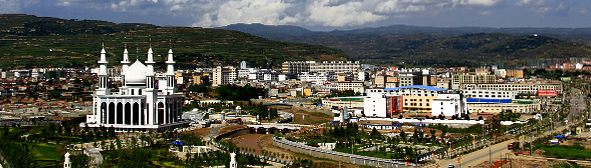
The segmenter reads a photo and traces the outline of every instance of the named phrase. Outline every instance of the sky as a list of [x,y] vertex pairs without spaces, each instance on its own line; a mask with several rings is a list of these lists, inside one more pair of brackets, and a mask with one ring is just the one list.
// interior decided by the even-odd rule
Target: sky
[[451,27],[460,27],[469,26],[502,28],[525,27],[535,27],[572,28],[591,27],[591,0],[0,0],[0,14],[28,14],[43,17],[55,17],[65,19],[78,19],[103,20],[118,23],[146,23],[163,26],[219,27],[239,23],[260,23],[268,25],[295,25],[318,31],[324,31],[338,29],[342,30],[369,27],[376,27],[400,24],[420,26]]

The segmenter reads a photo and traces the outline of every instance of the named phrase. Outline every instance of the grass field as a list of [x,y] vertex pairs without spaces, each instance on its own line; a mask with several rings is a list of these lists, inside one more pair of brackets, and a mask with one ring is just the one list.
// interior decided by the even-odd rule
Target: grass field
[[37,143],[33,144],[30,145],[32,145],[34,149],[30,151],[33,156],[34,156],[38,166],[43,167],[53,167],[62,162],[63,162],[63,156],[62,156],[56,152],[56,145],[44,143]]
[[325,123],[329,122],[333,120],[333,117],[329,115],[324,113],[314,112],[309,112],[302,110],[296,110],[298,111],[292,110],[285,110],[292,113],[293,113],[295,118],[293,124],[302,124],[311,125],[316,124]]

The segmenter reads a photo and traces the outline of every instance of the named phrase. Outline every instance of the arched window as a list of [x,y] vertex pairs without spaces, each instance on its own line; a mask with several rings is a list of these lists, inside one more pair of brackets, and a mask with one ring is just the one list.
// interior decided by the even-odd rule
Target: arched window
[[117,108],[115,122],[116,120],[115,124],[122,124],[123,113],[124,115],[123,110],[124,108],[122,103],[120,102],[118,103],[117,104]]
[[133,104],[133,114],[132,112],[133,118],[133,123],[131,124],[135,125],[139,125],[140,117],[141,117],[140,114],[140,110],[139,105],[137,102]]
[[129,102],[125,104],[124,117],[124,124],[131,124],[131,116],[132,110],[131,105]]
[[116,114],[115,108],[115,104],[111,102],[110,104],[109,102],[108,114],[109,112],[108,117],[108,124],[114,124],[115,122],[115,112]]
[[104,101],[102,104],[101,102],[100,110],[100,114],[98,115],[102,116],[99,118],[101,118],[101,122],[103,123],[107,123],[108,116],[107,115],[107,105]]
[[158,103],[157,113],[158,119],[157,118],[158,124],[163,124],[164,122],[164,118],[165,112],[164,105],[161,101],[160,103]]

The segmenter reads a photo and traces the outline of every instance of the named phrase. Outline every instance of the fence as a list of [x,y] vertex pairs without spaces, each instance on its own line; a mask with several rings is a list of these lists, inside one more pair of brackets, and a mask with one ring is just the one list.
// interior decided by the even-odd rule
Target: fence
[[303,145],[273,137],[273,145],[296,152],[301,153],[320,158],[325,158],[338,161],[348,162],[354,164],[370,166],[377,167],[377,166],[387,168],[405,168],[417,166],[417,164],[409,163],[409,166],[406,166],[405,162],[398,161],[364,156],[348,154],[339,152],[324,150]]

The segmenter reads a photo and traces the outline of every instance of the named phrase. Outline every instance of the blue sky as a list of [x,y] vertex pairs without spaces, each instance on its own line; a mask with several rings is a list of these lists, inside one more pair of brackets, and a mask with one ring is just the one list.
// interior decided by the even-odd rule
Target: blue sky
[[483,27],[553,27],[570,28],[591,27],[591,0],[586,0],[0,0],[0,13],[17,13],[28,14],[46,17],[56,17],[66,19],[83,19],[102,20],[119,23],[146,23],[164,26],[218,27],[236,23],[260,23],[270,25],[296,25],[315,30],[351,29],[355,28],[384,26],[398,24],[425,26],[448,27],[474,26]]

